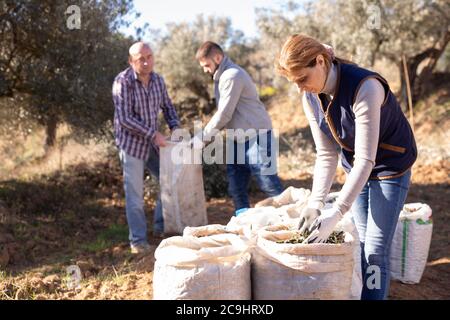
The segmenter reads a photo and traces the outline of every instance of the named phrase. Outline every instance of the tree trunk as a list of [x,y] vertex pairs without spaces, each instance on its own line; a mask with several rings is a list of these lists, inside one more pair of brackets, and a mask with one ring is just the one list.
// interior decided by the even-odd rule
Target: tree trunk
[[398,68],[399,68],[400,80],[401,86],[398,94],[400,97],[400,101],[399,101],[404,112],[407,108],[408,104],[407,94],[406,77],[404,70],[403,63],[401,59],[397,64]]
[[421,71],[413,88],[413,97],[417,100],[424,94],[429,91],[430,87],[430,82],[433,71],[436,66],[438,61],[444,52],[450,40],[450,31],[447,31],[443,37],[437,42],[434,48],[435,50],[431,51],[425,66]]
[[383,44],[384,40],[378,35],[378,39],[379,38],[375,48],[374,49],[371,55],[370,60],[370,66],[373,67],[374,67],[376,60],[377,57],[381,46]]
[[45,122],[41,123],[45,128],[46,135],[45,140],[44,151],[44,155],[33,160],[33,165],[39,165],[45,163],[47,163],[56,149],[56,138],[58,122],[58,117],[54,115],[49,115],[45,120]]
[[56,137],[58,121],[56,116],[49,116],[49,117],[46,122],[46,136],[45,147],[46,153],[55,147],[56,141]]
[[[412,99],[413,105],[426,93],[429,88],[429,81],[437,62],[442,55],[446,48],[446,47],[450,40],[450,32],[446,31],[443,35],[435,44],[434,46],[412,57],[408,58],[406,62],[409,75],[410,84],[412,92]],[[401,77],[401,86],[400,93],[402,97],[402,101],[406,101],[406,80],[403,68],[402,61],[399,61],[398,65]],[[419,74],[417,69],[422,62],[426,60],[427,58],[428,60],[425,66]]]

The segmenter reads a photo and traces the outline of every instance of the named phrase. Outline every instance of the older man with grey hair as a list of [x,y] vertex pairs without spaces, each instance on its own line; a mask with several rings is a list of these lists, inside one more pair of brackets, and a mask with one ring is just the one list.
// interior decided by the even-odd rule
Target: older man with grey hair
[[[115,141],[119,149],[119,154],[123,168],[124,184],[126,204],[126,214],[129,227],[129,236],[132,253],[139,253],[147,251],[149,247],[147,236],[147,224],[144,209],[144,169],[147,168],[153,175],[159,179],[159,147],[165,147],[166,139],[158,130],[158,114],[162,110],[165,120],[172,131],[180,125],[176,111],[168,95],[166,86],[162,77],[153,71],[154,61],[153,51],[147,43],[137,42],[129,48],[129,63],[130,67],[118,74],[114,81],[112,90],[115,109],[114,121]],[[153,233],[157,237],[162,237],[164,228],[161,202],[159,195],[154,213]]]

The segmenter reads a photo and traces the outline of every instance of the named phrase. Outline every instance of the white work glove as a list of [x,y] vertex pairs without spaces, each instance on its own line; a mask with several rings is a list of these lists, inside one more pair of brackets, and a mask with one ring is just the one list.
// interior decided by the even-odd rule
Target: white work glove
[[309,207],[304,207],[300,215],[300,221],[298,227],[300,233],[302,233],[309,229],[312,224],[320,215],[320,210],[315,208]]
[[314,221],[310,228],[311,233],[309,237],[305,239],[303,243],[325,243],[333,231],[339,221],[343,218],[342,213],[336,208],[335,207],[321,211],[321,215]]

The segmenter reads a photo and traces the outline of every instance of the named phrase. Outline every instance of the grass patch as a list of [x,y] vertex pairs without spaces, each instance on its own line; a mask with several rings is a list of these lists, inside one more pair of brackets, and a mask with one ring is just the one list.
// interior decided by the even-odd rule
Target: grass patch
[[94,242],[89,243],[82,246],[82,248],[87,250],[90,252],[98,252],[109,248],[115,244],[128,241],[128,227],[124,225],[113,224],[108,229],[104,230],[99,234]]

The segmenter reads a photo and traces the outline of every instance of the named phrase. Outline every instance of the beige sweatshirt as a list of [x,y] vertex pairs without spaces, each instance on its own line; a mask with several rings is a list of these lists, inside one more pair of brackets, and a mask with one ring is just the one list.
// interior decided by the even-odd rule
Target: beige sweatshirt
[[208,140],[215,134],[213,130],[230,129],[242,129],[244,130],[255,129],[255,135],[257,130],[262,129],[272,130],[272,123],[268,113],[263,103],[261,102],[255,85],[249,74],[242,68],[234,63],[229,57],[225,56],[214,76],[214,89],[216,101],[218,108],[216,112],[206,126],[203,133],[206,140]]
[[[348,211],[368,180],[374,166],[378,146],[380,122],[380,111],[385,95],[384,88],[379,80],[371,78],[364,81],[361,85],[352,108],[355,115],[355,155],[354,165],[347,177],[335,205],[343,215]],[[320,105],[318,95],[303,94],[303,107],[309,122],[316,147],[317,155],[314,172],[314,178],[311,196],[309,202],[310,207],[321,209],[333,182],[338,162],[339,148],[338,144],[323,133],[320,129],[313,113],[312,104]],[[336,90],[337,78],[337,68],[334,64],[329,73],[325,86],[322,92],[332,97]]]

